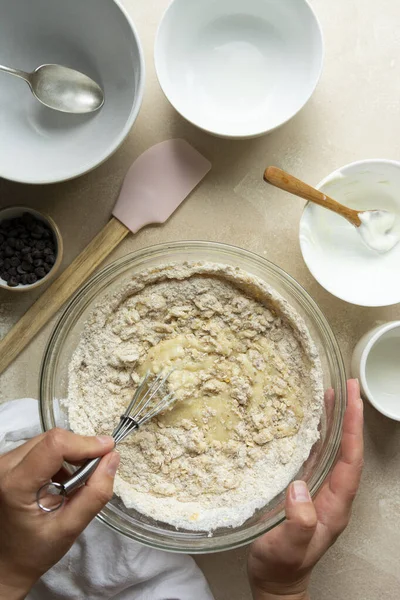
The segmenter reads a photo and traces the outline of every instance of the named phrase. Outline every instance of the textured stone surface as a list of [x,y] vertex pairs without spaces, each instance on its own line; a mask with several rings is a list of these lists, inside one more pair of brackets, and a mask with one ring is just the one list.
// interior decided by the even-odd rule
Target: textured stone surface
[[[340,344],[347,367],[353,346],[362,334],[377,323],[400,318],[400,307],[372,309],[351,306],[331,296],[315,282],[302,261],[297,233],[303,202],[262,184],[261,175],[265,165],[275,164],[314,184],[336,168],[355,160],[369,158],[398,158],[400,122],[400,38],[396,24],[400,19],[400,3],[396,0],[358,0],[311,0],[324,28],[326,44],[325,70],[315,95],[302,112],[286,126],[266,137],[248,141],[228,141],[211,137],[182,120],[165,99],[157,83],[152,60],[152,49],[156,27],[168,0],[124,0],[125,5],[136,22],[146,52],[147,82],[143,108],[127,140],[117,153],[97,170],[76,180],[59,185],[30,187],[0,180],[0,206],[23,203],[48,212],[61,227],[65,243],[64,266],[72,260],[107,221],[125,173],[133,160],[151,144],[175,136],[183,136],[212,161],[214,170],[168,223],[161,227],[150,227],[126,239],[108,260],[154,243],[182,239],[206,239],[232,243],[254,251],[278,264],[296,278],[312,295],[328,318]],[[317,568],[312,583],[312,600],[378,600],[396,600],[400,587],[400,425],[384,418],[366,405],[366,469],[350,527]],[[244,549],[199,559],[218,600],[246,600],[250,598],[245,574]],[[0,379],[0,400],[29,396],[37,397],[38,373],[43,350],[52,327],[51,322]],[[4,291],[0,295],[0,336],[35,298],[35,293],[13,294]]]

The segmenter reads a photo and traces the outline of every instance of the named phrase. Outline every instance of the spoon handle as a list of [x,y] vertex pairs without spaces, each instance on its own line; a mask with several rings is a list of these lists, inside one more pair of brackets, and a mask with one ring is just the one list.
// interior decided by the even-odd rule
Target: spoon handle
[[267,167],[264,173],[264,180],[276,187],[307,200],[334,212],[344,217],[357,228],[361,225],[361,221],[359,217],[359,212],[343,205],[319,191],[291,175],[276,167]]
[[14,75],[23,79],[29,83],[29,74],[21,70],[11,68],[6,66],[0,65],[0,71],[1,71]]

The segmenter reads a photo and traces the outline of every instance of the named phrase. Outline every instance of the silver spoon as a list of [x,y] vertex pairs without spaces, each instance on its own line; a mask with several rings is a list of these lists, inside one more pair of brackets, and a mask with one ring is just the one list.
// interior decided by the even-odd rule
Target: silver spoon
[[30,73],[0,65],[0,70],[24,79],[28,84],[34,96],[44,105],[55,110],[67,113],[89,113],[98,110],[104,103],[104,94],[100,86],[87,76],[75,70],[60,65],[50,64],[46,64],[38,67],[34,72]]

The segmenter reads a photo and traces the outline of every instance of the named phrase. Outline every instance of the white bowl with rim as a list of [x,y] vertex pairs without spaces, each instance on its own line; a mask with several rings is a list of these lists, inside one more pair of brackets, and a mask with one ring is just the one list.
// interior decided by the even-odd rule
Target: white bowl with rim
[[[14,287],[9,286],[2,276],[3,267],[0,265],[0,288],[12,292],[26,292],[34,290],[42,285],[47,283],[54,277],[62,263],[63,253],[63,242],[60,230],[54,220],[49,216],[29,207],[19,205],[7,207],[0,209],[0,225],[5,221],[21,217],[26,213],[30,214],[37,220],[45,224],[52,233],[52,240],[55,246],[55,261],[48,273],[42,278],[31,284],[19,284]],[[0,243],[0,250],[3,248]],[[0,257],[2,256],[0,252]]]
[[359,379],[363,396],[382,414],[396,421],[400,421],[400,321],[394,321],[376,327],[363,336],[357,345],[353,353],[351,369],[353,376]]
[[140,42],[134,25],[125,9],[115,0],[0,0],[0,63],[30,72],[43,63],[58,63],[84,72],[100,84],[105,94],[105,104],[98,112],[85,115],[64,114],[45,107],[36,100],[23,80],[0,72],[0,176],[14,181],[39,184],[58,182],[76,177],[94,168],[107,159],[121,144],[129,132],[138,114],[142,100],[144,84],[144,60]]
[[173,0],[164,15],[157,34],[155,48],[155,65],[160,84],[169,101],[184,118],[206,131],[218,136],[230,138],[243,138],[259,136],[280,126],[293,117],[309,100],[319,80],[323,62],[323,38],[320,25],[307,0]]
[[[400,302],[400,243],[387,254],[381,254],[367,247],[356,229],[341,216],[308,202],[301,218],[299,235],[302,254],[305,262],[312,275],[327,291],[339,298],[352,304],[371,307],[380,307],[392,305]],[[397,215],[396,227],[400,227],[400,162],[388,160],[372,159],[352,163],[339,169],[320,182],[316,187],[344,205],[357,209],[383,209],[393,212]]]

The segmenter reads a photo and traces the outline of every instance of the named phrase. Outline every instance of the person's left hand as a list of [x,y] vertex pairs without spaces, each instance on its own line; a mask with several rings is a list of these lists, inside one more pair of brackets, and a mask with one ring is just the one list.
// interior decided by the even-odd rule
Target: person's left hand
[[[61,429],[54,429],[33,439],[14,450],[0,457],[0,529],[1,533],[0,556],[0,600],[19,600],[24,598],[34,583],[67,552],[77,537],[95,516],[111,498],[113,493],[113,481],[119,462],[119,454],[112,451],[114,447],[113,437],[83,437]],[[57,512],[45,513],[38,508],[36,501],[37,490],[59,472],[64,461],[74,463],[99,456],[104,456],[96,470],[85,485],[69,498]]]
[[313,503],[306,484],[302,481],[294,482],[289,488],[286,499],[286,521],[254,542],[250,548],[248,563],[249,578],[255,600],[308,600],[308,585],[312,569],[346,527],[350,519],[352,504],[359,486],[363,463],[363,405],[360,395],[359,383],[355,380],[350,380],[347,385],[348,395],[348,404],[344,420],[340,456]]

